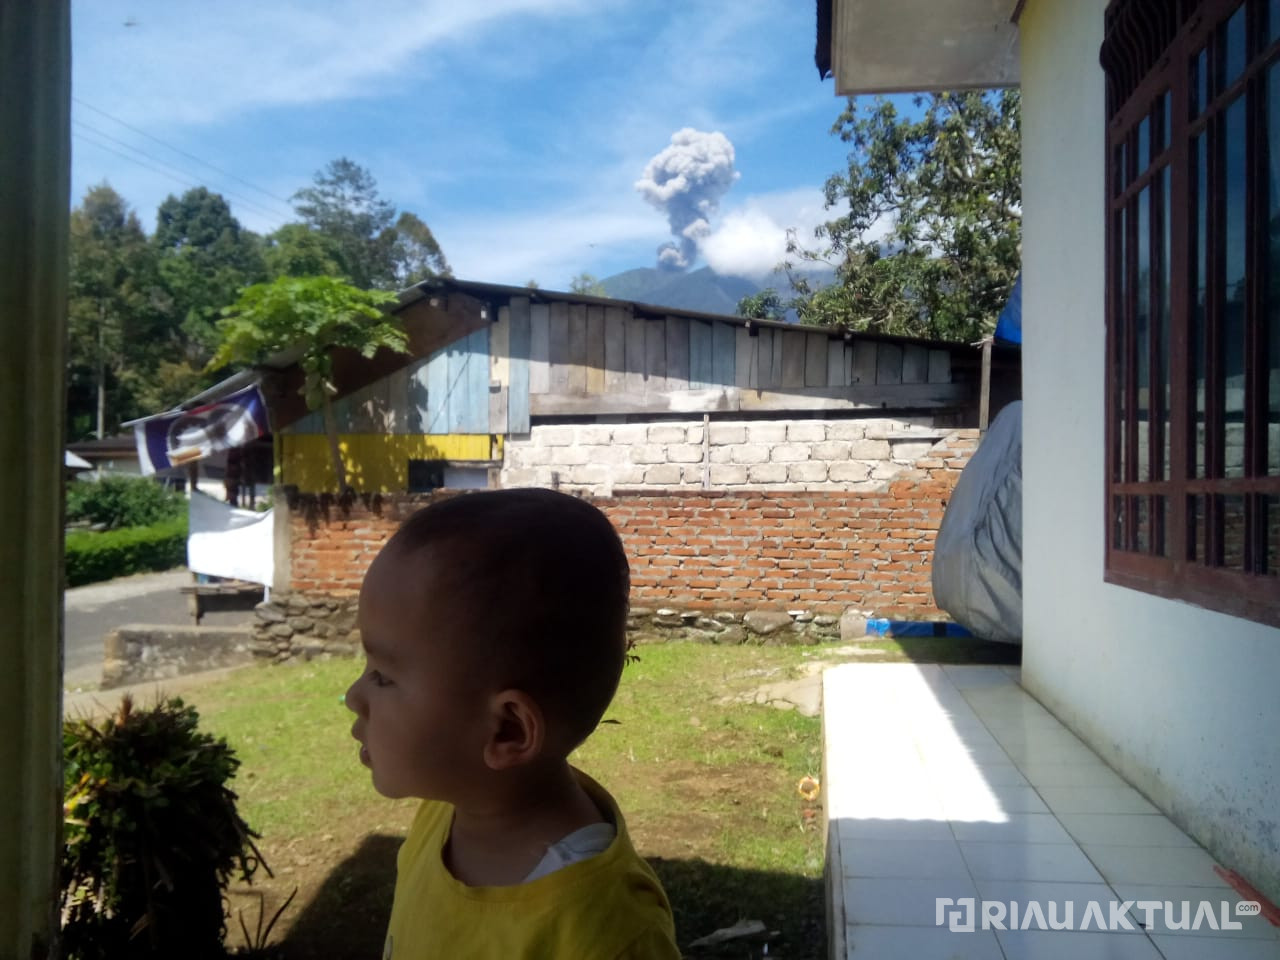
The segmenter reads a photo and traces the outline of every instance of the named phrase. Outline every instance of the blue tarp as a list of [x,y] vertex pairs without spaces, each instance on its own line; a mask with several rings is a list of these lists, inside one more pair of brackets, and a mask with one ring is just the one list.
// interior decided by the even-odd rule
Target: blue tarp
[[941,621],[905,621],[880,618],[868,620],[866,630],[868,635],[896,637],[928,637],[973,638],[974,636],[969,630],[956,623]]
[[1007,304],[999,316],[995,332],[995,340],[1021,345],[1022,341],[1022,305],[1021,290],[1022,278],[1019,272]]

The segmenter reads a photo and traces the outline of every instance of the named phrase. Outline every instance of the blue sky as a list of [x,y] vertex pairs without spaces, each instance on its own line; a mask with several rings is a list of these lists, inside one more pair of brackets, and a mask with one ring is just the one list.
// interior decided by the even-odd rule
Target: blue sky
[[657,247],[673,239],[667,218],[635,189],[650,160],[683,128],[722,133],[732,145],[736,178],[706,215],[695,262],[757,277],[781,257],[784,228],[796,227],[806,235],[823,219],[821,185],[845,163],[847,148],[827,132],[843,105],[813,67],[814,5],[810,0],[678,0],[469,0],[282,0],[194,4],[138,0],[73,0],[73,201],[105,179],[132,204],[150,231],[159,202],[199,182],[226,195],[242,224],[265,232],[292,218],[288,198],[330,160],[345,154],[374,173],[384,197],[428,222],[459,277],[563,289],[580,270],[603,276],[631,267],[656,265]]

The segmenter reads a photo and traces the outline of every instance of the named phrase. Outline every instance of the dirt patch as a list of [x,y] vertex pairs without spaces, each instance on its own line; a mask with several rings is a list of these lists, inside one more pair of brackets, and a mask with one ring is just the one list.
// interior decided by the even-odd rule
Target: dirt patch
[[[703,765],[684,762],[669,762],[664,767],[664,771],[660,779],[667,790],[692,802],[718,797],[735,804],[754,797],[758,792],[752,785],[771,782],[776,772],[773,768],[760,764],[740,764],[728,767],[718,766],[713,768]],[[723,741],[730,738],[721,733],[716,739]]]
[[273,946],[260,956],[293,960],[367,958],[380,956],[395,886],[395,858],[408,826],[408,817],[399,833],[372,832],[353,837],[336,837],[332,835],[259,845],[275,876],[269,878],[261,870],[253,885],[238,884],[228,890],[229,923],[226,943],[235,950],[259,945],[259,933],[296,890],[296,894],[280,915],[269,938]]

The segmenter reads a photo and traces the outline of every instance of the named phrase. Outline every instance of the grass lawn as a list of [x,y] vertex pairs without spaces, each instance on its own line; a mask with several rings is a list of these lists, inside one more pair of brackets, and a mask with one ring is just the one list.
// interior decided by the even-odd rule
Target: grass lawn
[[[850,656],[848,647],[730,647],[684,644],[638,647],[640,661],[629,665],[605,722],[572,759],[612,791],[620,804],[637,847],[655,866],[672,900],[680,945],[743,919],[760,919],[773,931],[767,956],[796,959],[826,957],[822,884],[822,819],[819,806],[798,795],[800,777],[820,774],[820,720],[789,711],[729,700],[767,683],[802,676],[815,660],[988,659],[953,641],[908,649],[886,640]],[[241,911],[252,934],[262,902],[268,917],[297,886],[298,894],[270,937],[285,958],[378,957],[394,884],[394,857],[416,807],[413,801],[388,802],[374,793],[349,734],[352,717],[340,700],[359,665],[351,660],[241,670],[185,696],[201,711],[202,727],[227,738],[243,762],[235,782],[242,814],[262,836],[259,847],[276,875],[231,891],[232,912]],[[738,941],[725,956],[759,957],[763,948]],[[233,918],[228,942],[241,947],[244,940]]]

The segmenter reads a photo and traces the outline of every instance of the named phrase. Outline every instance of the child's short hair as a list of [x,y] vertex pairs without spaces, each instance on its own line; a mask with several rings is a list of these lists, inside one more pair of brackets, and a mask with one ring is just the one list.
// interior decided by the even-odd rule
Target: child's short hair
[[520,688],[535,698],[553,726],[575,746],[594,730],[616,691],[627,653],[626,627],[629,593],[629,567],[619,535],[603,513],[584,500],[546,489],[526,488],[461,494],[434,502],[408,518],[387,545],[410,553],[431,549],[439,585],[448,591],[450,611],[461,611],[464,619],[456,633],[472,656],[467,661],[493,674],[500,688]]

